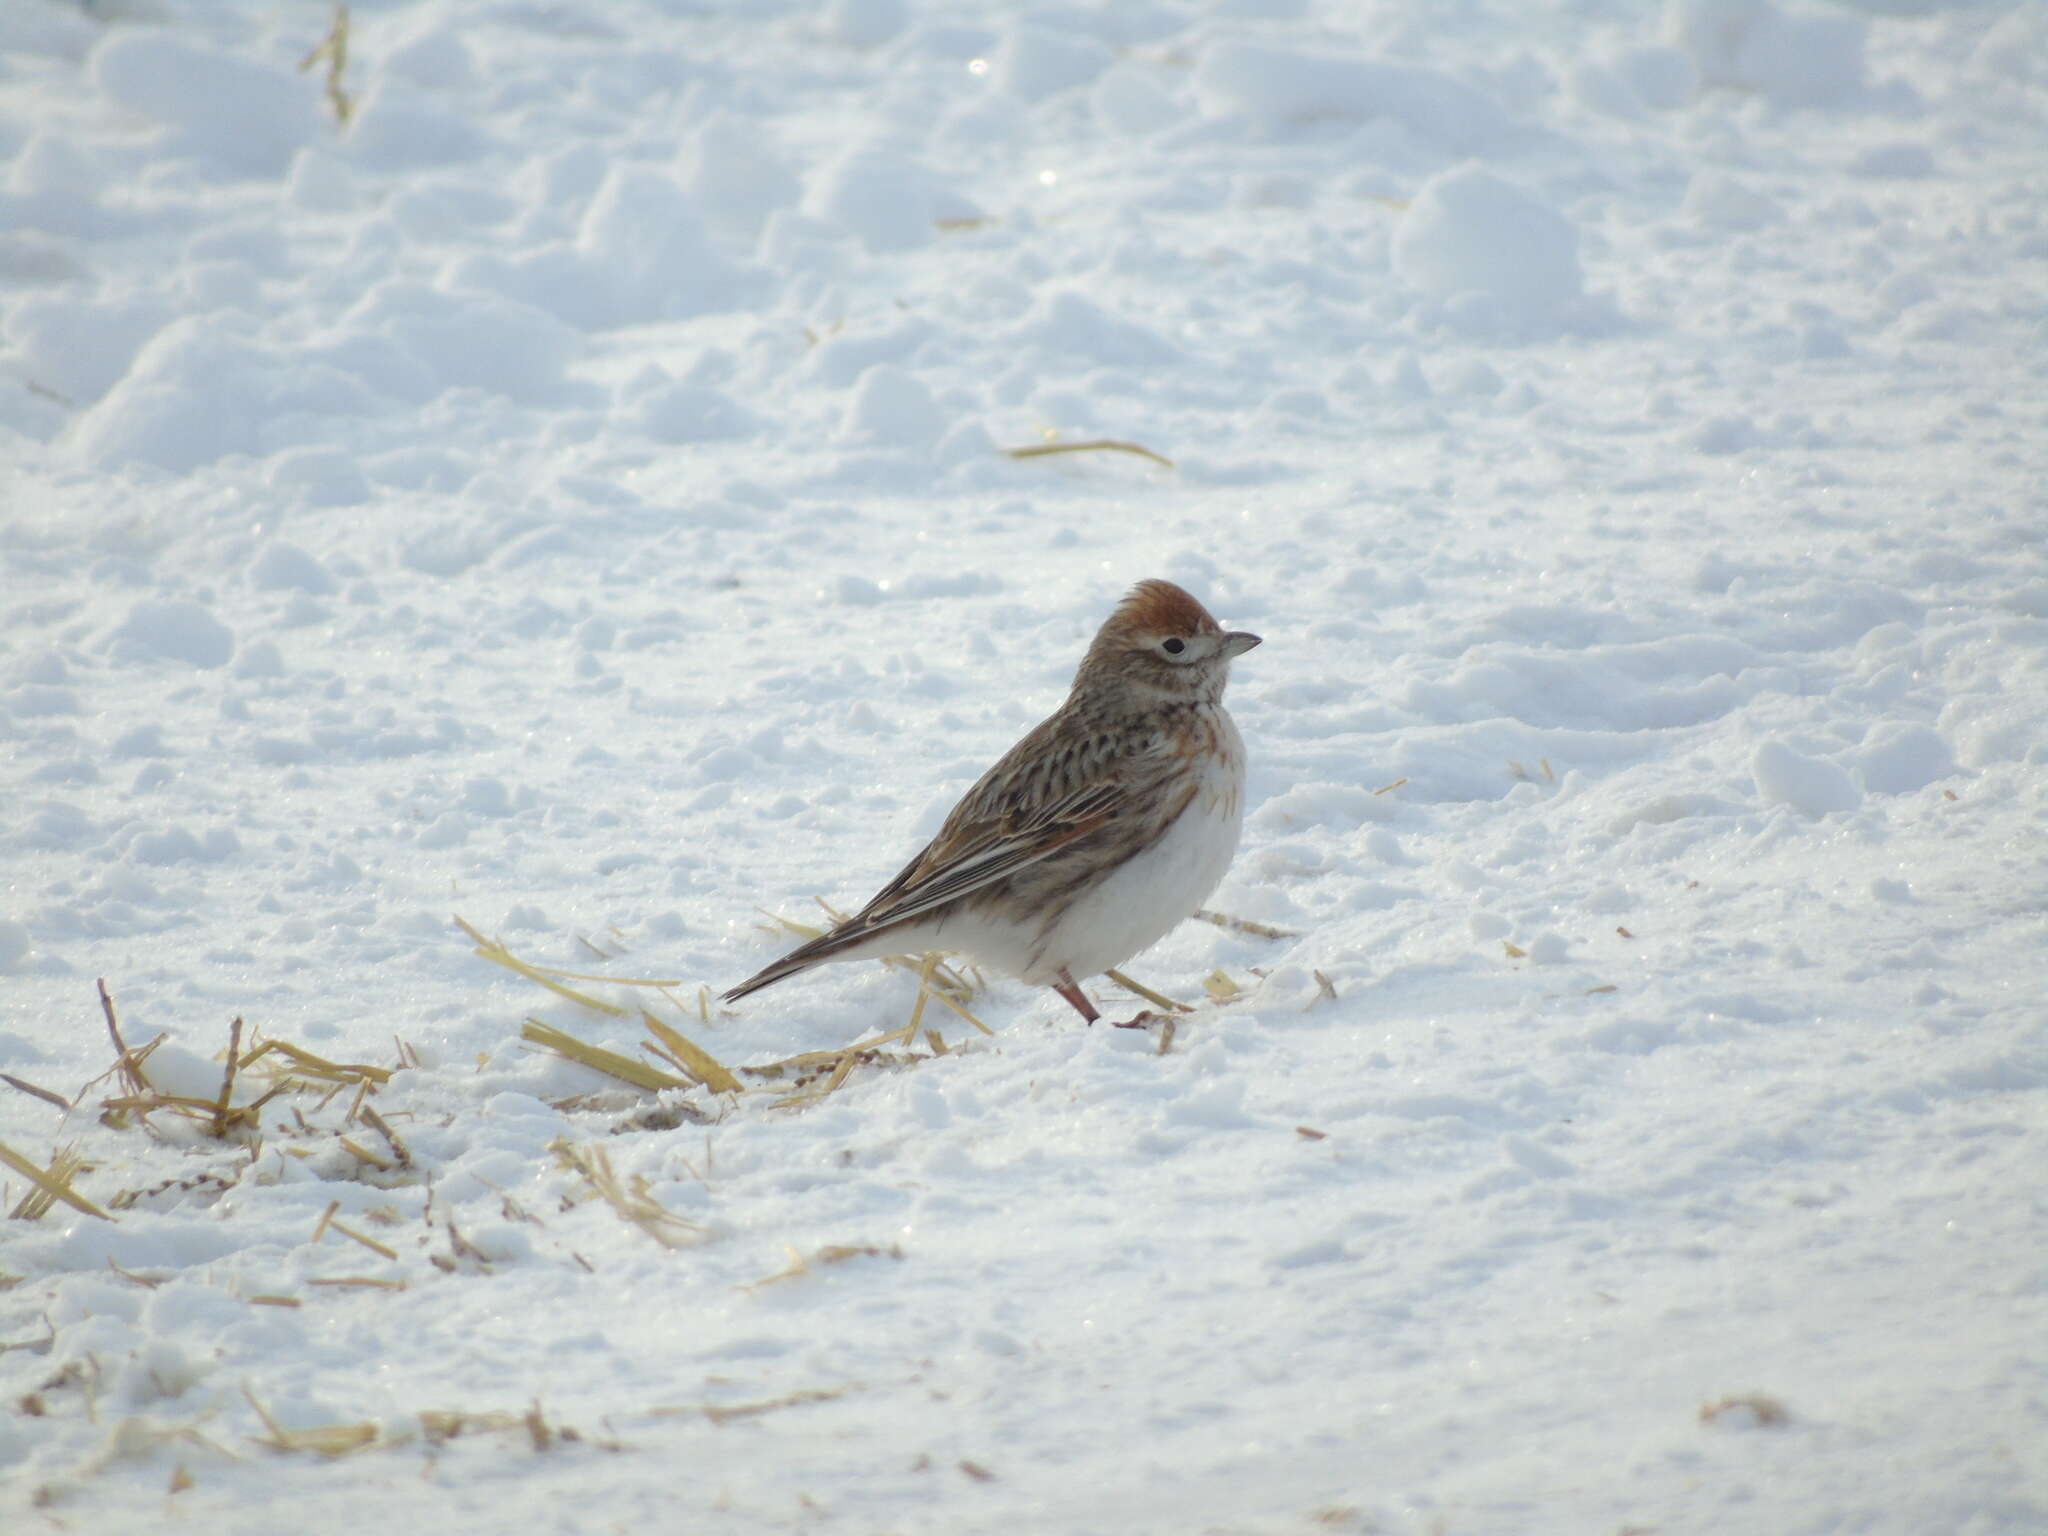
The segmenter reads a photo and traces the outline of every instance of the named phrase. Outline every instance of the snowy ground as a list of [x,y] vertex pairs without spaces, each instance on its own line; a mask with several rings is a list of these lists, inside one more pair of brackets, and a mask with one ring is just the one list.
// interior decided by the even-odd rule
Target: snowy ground
[[[346,133],[299,62],[329,24],[315,3],[7,0],[0,38],[0,1071],[80,1102],[71,1113],[0,1084],[0,1143],[40,1165],[74,1145],[106,1222],[63,1208],[0,1230],[0,1524],[111,1532],[180,1514],[213,1530],[632,1531],[2044,1532],[2048,1502],[2048,9],[1903,0],[1800,10],[1761,0],[1274,4],[377,0],[353,6]],[[1126,585],[1174,578],[1267,643],[1238,665],[1231,701],[1253,758],[1246,844],[1213,906],[1294,934],[1271,940],[1189,923],[1129,969],[1189,1001],[1218,968],[1243,992],[1156,1038],[1079,1026],[1057,998],[999,981],[974,1001],[991,1037],[934,1008],[949,1055],[858,1066],[811,1106],[668,1092],[716,1122],[635,1129],[636,1093],[519,1042],[528,1015],[632,1055],[640,1022],[578,1007],[473,954],[457,912],[531,962],[681,987],[577,986],[663,1018],[733,1067],[844,1047],[903,1024],[915,984],[872,964],[814,973],[699,1022],[694,1003],[776,952],[758,916],[864,900],[992,757],[1056,703],[1087,636]],[[343,1094],[272,1099],[256,1145],[169,1115],[113,1129],[100,976],[157,1090],[213,1095],[231,1019],[335,1061],[409,1066],[368,1098],[412,1156],[405,1170]],[[675,1248],[620,1217],[548,1148],[592,1145],[684,1222]],[[1122,438],[1164,455],[1004,456],[1051,439]]]

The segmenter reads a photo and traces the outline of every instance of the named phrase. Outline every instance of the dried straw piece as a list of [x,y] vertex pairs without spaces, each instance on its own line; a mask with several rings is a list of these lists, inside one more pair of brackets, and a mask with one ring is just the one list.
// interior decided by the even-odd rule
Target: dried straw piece
[[1209,910],[1203,909],[1194,914],[1196,919],[1213,924],[1229,932],[1273,940],[1301,937],[1298,932]]
[[243,1394],[266,1428],[267,1436],[249,1437],[256,1443],[278,1452],[312,1451],[327,1458],[336,1458],[363,1450],[377,1441],[380,1434],[379,1427],[373,1423],[322,1426],[297,1430],[285,1430],[246,1386]]
[[595,1011],[618,1017],[625,1017],[626,1009],[605,1002],[569,987],[515,956],[500,942],[489,939],[459,915],[454,915],[454,921],[476,944],[475,953],[520,975],[571,1001]]
[[1007,457],[1020,460],[1064,454],[1092,452],[1121,452],[1141,457],[1168,469],[1175,468],[1172,461],[1138,444],[1121,440],[1098,439],[1071,443],[1051,442],[1001,450]]
[[142,1201],[170,1191],[210,1191],[216,1196],[234,1187],[243,1175],[253,1168],[258,1156],[258,1149],[252,1148],[248,1164],[234,1171],[232,1178],[208,1170],[186,1178],[168,1178],[148,1187],[121,1190],[107,1202],[109,1209],[117,1211],[132,1208]]
[[865,1257],[888,1258],[899,1261],[905,1256],[900,1245],[892,1244],[885,1248],[873,1245],[828,1245],[805,1257],[793,1249],[789,1250],[791,1261],[788,1267],[742,1288],[748,1290],[755,1290],[803,1277],[811,1273],[815,1266],[830,1266]]
[[1772,1427],[1786,1424],[1790,1418],[1789,1410],[1781,1400],[1764,1393],[1754,1392],[1721,1398],[1716,1402],[1702,1405],[1698,1413],[1699,1423],[1710,1426],[1723,1416],[1740,1411],[1747,1411],[1757,1427]]
[[[677,978],[624,977],[575,971],[539,965],[514,956],[502,942],[488,938],[458,914],[452,919],[476,944],[475,953],[522,976],[579,1005],[615,1017],[626,1017],[628,1010],[566,985],[570,981],[587,981],[622,987],[646,987],[661,993],[681,1010],[682,1006],[671,989],[685,984]],[[710,1023],[708,989],[700,987],[697,1007],[703,1023]],[[614,957],[578,935],[578,941],[604,960]]]
[[461,1235],[452,1216],[445,1216],[444,1225],[449,1236],[451,1253],[456,1260],[468,1259],[488,1271],[491,1262],[485,1253]]
[[38,1086],[8,1073],[0,1073],[0,1082],[4,1082],[20,1091],[39,1098],[64,1111],[69,1111],[72,1107],[71,1101],[52,1091]]
[[918,995],[913,1005],[907,1029],[908,1036],[914,1040],[918,1035],[924,1012],[931,994],[931,980],[933,971],[940,957],[937,952],[926,954],[918,976]]
[[418,1415],[422,1433],[430,1445],[440,1446],[470,1431],[500,1432],[526,1427],[527,1415],[494,1411],[478,1413],[448,1410],[421,1410]]
[[[897,1029],[844,1048],[804,1053],[762,1066],[745,1066],[740,1070],[759,1077],[774,1079],[796,1073],[794,1086],[805,1089],[775,1101],[774,1108],[794,1107],[820,1100],[843,1085],[854,1064],[901,1064],[906,1058],[887,1055],[886,1046],[914,1044],[915,1020]],[[822,1072],[827,1080],[822,1088],[810,1089],[806,1087]]]
[[734,1074],[706,1051],[643,1008],[642,1016],[645,1026],[683,1070],[712,1091],[718,1093],[737,1093],[745,1090]]
[[376,1168],[382,1172],[390,1172],[395,1167],[393,1163],[370,1151],[346,1136],[337,1138],[341,1147],[362,1162]]
[[282,1039],[268,1038],[243,1056],[240,1065],[245,1070],[254,1062],[273,1052],[287,1057],[294,1067],[308,1075],[346,1087],[367,1081],[380,1086],[390,1081],[392,1070],[365,1063],[336,1063]]
[[857,1061],[863,1059],[862,1053],[849,1052],[842,1054],[822,1087],[818,1089],[795,1093],[777,1101],[773,1107],[778,1108],[794,1107],[819,1100],[831,1094],[843,1085]]
[[[801,939],[814,939],[822,936],[827,930],[782,916],[757,905],[754,909],[769,921],[766,925],[755,925],[772,934],[787,933]],[[830,913],[833,909],[819,897],[818,904]]]
[[149,1092],[149,1086],[140,1071],[140,1058],[129,1050],[121,1034],[114,1003],[104,980],[97,979],[98,994],[109,1033],[117,1052],[119,1069],[133,1094],[143,1094]]
[[659,1070],[639,1061],[582,1041],[541,1021],[530,1018],[521,1030],[521,1039],[612,1077],[651,1092],[694,1086],[689,1080]]
[[331,1229],[367,1248],[394,1263],[399,1257],[396,1251],[388,1246],[355,1230],[338,1220],[333,1220],[328,1224]]
[[[348,1081],[336,1082],[313,1107],[316,1115],[350,1086]],[[313,1129],[294,1106],[293,1112],[301,1130],[310,1133]]]
[[392,1150],[398,1166],[402,1168],[409,1168],[412,1164],[412,1156],[409,1149],[377,1111],[366,1103],[360,1110],[360,1117],[383,1137]]
[[116,1219],[73,1190],[69,1179],[86,1166],[85,1159],[70,1148],[59,1149],[47,1170],[0,1143],[0,1162],[30,1181],[35,1187],[10,1211],[10,1218],[20,1220],[37,1220],[59,1201],[87,1215],[109,1221]]
[[[682,978],[649,978],[619,977],[607,974],[577,972],[525,962],[530,969],[540,974],[564,980],[578,980],[630,987],[645,987],[658,990],[674,988],[685,984]],[[616,958],[588,944],[588,940],[578,940],[583,942],[603,959]]]
[[393,1249],[352,1229],[337,1219],[336,1214],[340,1208],[340,1200],[334,1200],[323,1212],[311,1240],[311,1245],[318,1245],[330,1229],[361,1244],[389,1260],[395,1261],[400,1257]]
[[1194,1011],[1190,1006],[1171,999],[1139,983],[1120,971],[1111,968],[1103,973],[1108,979],[1158,1008],[1183,1013]]
[[1213,1000],[1219,1003],[1226,1003],[1243,995],[1242,990],[1221,968],[1217,968],[1203,978],[1203,988]]
[[[485,956],[503,964],[500,955],[517,960],[513,968],[537,978],[545,977],[566,981],[586,981],[619,986],[666,989],[684,985],[680,978],[631,978],[599,973],[584,973],[515,959],[500,941],[488,939],[457,914],[453,920],[478,943],[494,952]],[[601,948],[582,935],[576,935],[576,941],[602,960],[613,960],[616,955]]]
[[374,1289],[392,1291],[404,1291],[409,1288],[406,1280],[364,1276],[309,1279],[306,1284],[312,1287],[347,1289]]
[[244,1020],[239,1014],[231,1021],[229,1046],[226,1055],[222,1084],[217,1097],[212,1119],[212,1134],[217,1138],[225,1139],[231,1123],[233,1091],[238,1063]]
[[848,1385],[834,1388],[801,1389],[773,1399],[727,1405],[704,1404],[694,1408],[657,1408],[651,1411],[654,1417],[675,1417],[698,1412],[713,1424],[719,1425],[755,1417],[787,1408],[831,1401],[847,1395],[855,1387]]
[[323,59],[327,62],[324,92],[326,99],[340,126],[345,128],[351,121],[355,103],[340,83],[347,64],[350,26],[349,9],[346,4],[337,4],[332,24],[325,38],[299,62],[298,71],[304,72]]
[[[223,1108],[218,1098],[203,1099],[154,1091],[102,1101],[103,1111],[118,1114],[132,1110],[143,1116],[155,1111],[169,1111],[188,1119],[203,1122],[211,1134],[224,1137],[230,1132],[245,1126],[252,1130],[257,1126],[260,1107],[285,1089],[279,1085],[248,1105]],[[147,1055],[138,1052],[138,1062]]]
[[846,1047],[802,1053],[760,1066],[743,1066],[741,1070],[752,1075],[770,1078],[780,1077],[793,1070],[799,1072],[836,1068],[842,1057],[872,1055],[891,1045],[904,1043],[911,1037],[907,1025]]
[[548,1425],[537,1400],[525,1413],[510,1413],[501,1411],[469,1412],[450,1410],[421,1410],[418,1415],[421,1431],[430,1446],[439,1447],[464,1434],[475,1432],[501,1432],[523,1431],[536,1452],[549,1450],[555,1441],[574,1442],[581,1439],[580,1433],[570,1426]]
[[942,989],[931,989],[930,994],[961,1018],[985,1035],[994,1035],[993,1031],[976,1016]]
[[621,1218],[639,1227],[666,1248],[681,1248],[701,1239],[704,1228],[667,1210],[649,1193],[645,1177],[635,1175],[629,1186],[621,1182],[604,1147],[594,1145],[578,1146],[559,1138],[548,1146],[564,1166],[576,1171]]

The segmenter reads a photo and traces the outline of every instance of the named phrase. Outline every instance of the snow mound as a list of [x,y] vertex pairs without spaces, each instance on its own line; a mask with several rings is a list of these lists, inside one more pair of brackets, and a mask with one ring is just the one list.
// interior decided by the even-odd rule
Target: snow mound
[[913,375],[892,365],[882,364],[866,370],[856,383],[842,430],[848,438],[890,443],[911,448],[928,448],[943,433],[947,421],[928,390]]
[[1783,741],[1767,740],[1756,747],[1750,766],[1759,793],[1766,802],[1788,805],[1813,816],[1852,810],[1861,804],[1863,795],[1847,772],[1827,759],[1803,754]]
[[133,605],[125,618],[106,635],[106,648],[118,661],[176,661],[202,670],[225,666],[234,654],[235,634],[206,607],[191,600],[146,600]]
[[1323,119],[1390,121],[1419,142],[1466,156],[1504,143],[1511,130],[1505,114],[1485,95],[1448,75],[1424,68],[1358,56],[1300,51],[1236,41],[1214,44],[1205,50],[1193,78],[1197,100],[1208,115],[1240,114],[1276,125],[1308,123]]
[[1902,794],[1918,790],[1956,771],[1956,759],[1949,741],[1939,732],[1924,725],[1892,724],[1877,727],[1856,754],[1858,772],[1866,791],[1883,794]]
[[1475,164],[1466,163],[1435,176],[1422,187],[1400,220],[1390,247],[1394,270],[1406,283],[1440,300],[1467,303],[1476,296],[1493,312],[1487,318],[1514,329],[1552,330],[1582,293],[1576,229],[1568,219],[1529,192]]
[[898,37],[908,22],[908,12],[902,0],[832,0],[825,14],[825,25],[831,36],[845,45],[863,49],[880,47]]
[[181,474],[231,454],[259,455],[315,430],[316,418],[378,414],[384,405],[361,380],[321,362],[295,358],[263,344],[247,332],[191,316],[166,326],[141,349],[128,373],[78,421],[70,442],[84,463],[103,468],[138,462]]
[[1667,36],[1672,44],[1692,60],[1702,87],[1759,93],[1778,108],[1838,107],[1852,104],[1865,93],[1866,24],[1857,18],[1798,9],[1784,10],[1764,0],[1674,0],[1667,12]]
[[804,211],[855,234],[873,253],[897,252],[925,244],[938,237],[940,219],[973,217],[976,211],[927,166],[910,157],[874,149],[854,149],[826,163],[813,174],[804,199]]
[[1012,31],[994,57],[991,77],[995,86],[1028,102],[1091,83],[1116,61],[1111,49],[1090,38],[1059,33],[1029,25]]
[[293,72],[213,49],[179,32],[112,28],[91,59],[92,81],[114,102],[164,126],[169,153],[199,157],[234,175],[274,177],[282,173],[295,153],[323,130],[318,92]]
[[[619,166],[607,176],[580,227],[575,245],[593,293],[593,323],[612,325],[679,318],[721,307],[732,298],[735,275],[712,248],[707,231],[678,182],[667,174],[644,166]],[[765,197],[777,195],[772,179],[761,187]],[[566,312],[576,307],[567,303],[556,306]]]

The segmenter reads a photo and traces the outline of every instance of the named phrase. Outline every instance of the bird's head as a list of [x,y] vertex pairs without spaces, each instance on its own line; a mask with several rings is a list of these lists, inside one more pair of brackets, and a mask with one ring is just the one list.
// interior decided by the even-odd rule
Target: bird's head
[[1075,689],[1126,686],[1152,697],[1212,701],[1222,695],[1231,660],[1261,643],[1259,635],[1223,629],[1196,598],[1177,585],[1159,578],[1138,583],[1103,623],[1077,673]]

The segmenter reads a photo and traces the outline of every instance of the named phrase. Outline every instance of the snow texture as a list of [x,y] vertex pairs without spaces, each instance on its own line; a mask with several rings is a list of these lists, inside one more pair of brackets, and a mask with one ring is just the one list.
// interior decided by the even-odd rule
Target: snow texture
[[[2012,1533],[2048,1526],[2048,324],[2048,12],[1927,0],[1152,5],[379,0],[354,6],[340,126],[315,60],[330,8],[239,0],[7,0],[0,46],[0,1071],[76,1107],[0,1082],[0,1143],[39,1166],[73,1147],[88,1201],[0,1225],[0,1530],[611,1531]],[[1238,664],[1230,698],[1251,760],[1243,844],[1212,905],[1282,936],[1183,923],[1128,968],[1195,1009],[1174,1034],[1085,1027],[1053,996],[997,979],[973,1003],[991,1036],[932,1006],[947,1054],[858,1064],[822,1099],[641,1092],[520,1042],[529,1015],[631,1056],[645,1003],[734,1068],[847,1047],[907,1020],[914,980],[871,963],[816,972],[700,1018],[696,1005],[777,953],[759,917],[867,898],[991,760],[1056,704],[1094,625],[1140,577],[1175,579],[1266,643]],[[227,1142],[174,1113],[109,1125],[104,976],[152,1091],[213,1103],[229,1027],[394,1073],[365,1103],[406,1144],[408,1167],[346,1092],[285,1094]],[[692,1225],[672,1249],[592,1195],[555,1147],[603,1148],[619,1180]],[[455,912],[598,1000],[595,1012],[476,956]],[[331,1460],[290,1436],[357,1424],[372,1442]],[[1029,457],[1001,451],[1096,439],[1152,450]]]

